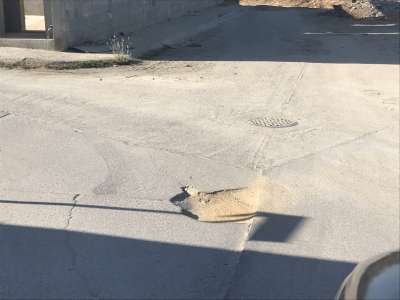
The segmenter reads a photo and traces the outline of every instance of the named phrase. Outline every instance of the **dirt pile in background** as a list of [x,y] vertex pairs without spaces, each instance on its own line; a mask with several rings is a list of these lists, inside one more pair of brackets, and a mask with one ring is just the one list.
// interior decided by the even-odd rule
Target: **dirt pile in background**
[[241,0],[241,5],[267,5],[271,6],[292,7],[316,8],[323,9],[334,9],[339,12],[341,10],[356,19],[376,19],[383,18],[384,14],[369,0]]
[[384,14],[379,10],[376,7],[373,3],[367,0],[353,0],[349,1],[348,0],[344,1],[339,1],[334,5],[338,7],[339,7],[348,14],[352,16],[353,18],[358,19],[380,19],[384,18]]

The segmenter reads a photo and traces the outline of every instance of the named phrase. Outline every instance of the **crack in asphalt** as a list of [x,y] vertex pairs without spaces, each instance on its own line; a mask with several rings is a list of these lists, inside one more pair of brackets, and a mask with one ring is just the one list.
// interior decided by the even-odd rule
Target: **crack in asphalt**
[[71,256],[71,266],[69,270],[76,273],[83,283],[86,288],[88,293],[91,297],[95,299],[99,299],[98,293],[97,293],[90,287],[88,278],[79,270],[79,266],[77,261],[78,259],[78,254],[74,247],[73,247],[68,229],[71,223],[73,216],[73,210],[77,207],[78,203],[78,199],[80,196],[80,194],[75,194],[72,199],[73,202],[71,207],[68,212],[65,227],[64,226],[65,234],[65,244],[67,249]]
[[297,161],[310,158],[338,148],[344,146],[348,145],[353,143],[364,139],[379,133],[389,128],[390,127],[385,127],[376,130],[370,131],[350,139],[338,143],[319,150],[305,155],[303,156],[290,159],[280,164],[275,165],[271,167],[268,169],[264,170],[263,174],[265,175],[275,169],[283,167]]
[[66,224],[64,228],[64,229],[68,229],[73,216],[73,210],[74,210],[76,206],[78,201],[78,196],[79,198],[80,194],[75,194],[72,199],[73,203],[70,209],[69,210],[67,217]]
[[0,119],[3,118],[4,118],[10,115],[10,113],[6,111],[0,111]]
[[243,255],[246,250],[245,248],[247,243],[249,239],[250,233],[254,223],[254,217],[248,222],[247,227],[247,229],[243,240],[242,241],[241,250],[235,262],[234,268],[232,273],[230,277],[229,283],[226,289],[223,294],[223,297],[220,299],[228,299],[230,291],[231,291],[232,285],[238,272],[238,269]]

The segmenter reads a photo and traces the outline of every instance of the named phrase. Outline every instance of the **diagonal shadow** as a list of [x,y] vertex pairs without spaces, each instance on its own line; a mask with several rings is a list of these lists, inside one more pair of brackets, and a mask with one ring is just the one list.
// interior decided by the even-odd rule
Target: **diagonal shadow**
[[156,210],[144,209],[134,208],[122,207],[108,206],[98,205],[76,204],[72,203],[54,202],[29,201],[4,200],[0,200],[0,204],[26,205],[50,206],[76,207],[76,208],[99,209],[103,210],[126,211],[136,212],[153,213],[176,214],[180,214],[179,212],[169,211]]
[[[287,242],[290,238],[292,234],[302,226],[306,219],[305,217],[271,213],[259,212],[255,215],[237,215],[237,217],[241,217],[245,220],[255,217],[254,225],[250,233],[249,240],[281,242]],[[6,200],[0,200],[0,204],[5,204],[29,206],[29,205],[42,206],[52,206],[71,207],[87,209],[94,209],[120,211],[125,211],[139,213],[170,214],[175,215],[182,215],[183,212],[148,209],[110,206],[82,204],[77,203],[57,202],[28,201]],[[173,197],[170,201],[175,204],[175,203],[183,200],[187,196],[184,192]],[[189,217],[194,218],[194,216],[187,213],[183,213]]]

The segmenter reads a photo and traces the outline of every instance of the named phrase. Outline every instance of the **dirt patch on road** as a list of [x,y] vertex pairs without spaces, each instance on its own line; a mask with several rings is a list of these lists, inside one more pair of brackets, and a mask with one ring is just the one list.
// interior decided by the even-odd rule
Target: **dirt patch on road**
[[185,199],[175,202],[175,204],[181,207],[182,211],[186,214],[202,222],[233,222],[246,220],[255,216],[258,211],[260,201],[266,193],[267,181],[263,178],[259,178],[251,186],[244,188],[223,190],[209,193],[205,192],[200,192],[195,188],[190,186],[183,188]]
[[263,176],[258,176],[254,182],[247,187],[235,189],[229,189],[212,192],[199,192],[196,188],[189,186],[183,188],[183,192],[171,199],[171,202],[178,206],[182,209],[183,214],[202,222],[240,222],[248,220],[254,217],[261,216],[267,213],[283,213],[291,202],[292,196],[287,188]]

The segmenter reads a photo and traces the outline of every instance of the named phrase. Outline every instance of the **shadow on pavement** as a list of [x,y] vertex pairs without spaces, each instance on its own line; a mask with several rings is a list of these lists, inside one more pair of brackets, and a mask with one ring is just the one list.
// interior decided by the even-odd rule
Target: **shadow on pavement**
[[304,224],[307,219],[305,217],[289,215],[278,214],[272,213],[258,213],[256,217],[256,221],[249,236],[249,240],[260,241],[281,242],[285,242],[289,241],[293,233],[297,230]]
[[301,8],[289,8],[262,6],[237,8],[244,12],[240,16],[223,23],[214,29],[200,35],[187,42],[183,47],[169,48],[153,58],[157,60],[186,61],[267,61],[290,62],[377,64],[399,64],[399,24],[397,19],[393,25],[388,21],[359,21],[348,18],[338,17],[330,14],[325,10]]
[[0,204],[26,205],[50,206],[73,207],[80,208],[105,210],[124,211],[138,212],[149,213],[153,213],[176,214],[180,214],[179,212],[169,211],[156,210],[146,209],[135,208],[123,207],[110,206],[98,205],[83,204],[63,202],[53,202],[31,201],[6,200],[0,200]]
[[[272,213],[258,212],[255,217],[257,220],[256,224],[253,228],[249,238],[251,240],[279,242],[288,242],[292,234],[302,226],[306,219],[305,217]],[[88,209],[108,210],[119,211],[126,211],[138,213],[171,214],[174,215],[182,215],[184,212],[136,208],[111,206],[85,204],[62,202],[25,201],[11,200],[0,200],[0,204],[7,204],[29,206],[27,205],[48,206],[53,206],[70,207]],[[183,200],[188,196],[184,193],[180,193],[172,198],[169,202],[175,203]],[[190,214],[186,216],[193,218]],[[244,218],[249,220],[249,217]]]
[[[235,270],[239,252],[154,241],[149,241],[79,232],[7,225],[2,224],[0,228],[0,299],[43,298],[72,299],[81,298],[160,298],[213,298],[224,297]],[[228,297],[236,298],[246,294],[254,298],[302,298],[315,299],[332,298],[340,283],[352,269],[355,264],[344,262],[246,251],[242,256],[236,275],[240,277],[240,285],[230,289]],[[246,262],[253,262],[257,262],[256,269],[248,269]]]
[[245,250],[242,256],[233,281],[239,284],[233,284],[227,295],[229,299],[322,299],[334,299],[337,290],[344,279],[351,272],[356,265],[352,263],[335,261],[293,256],[273,254]]

